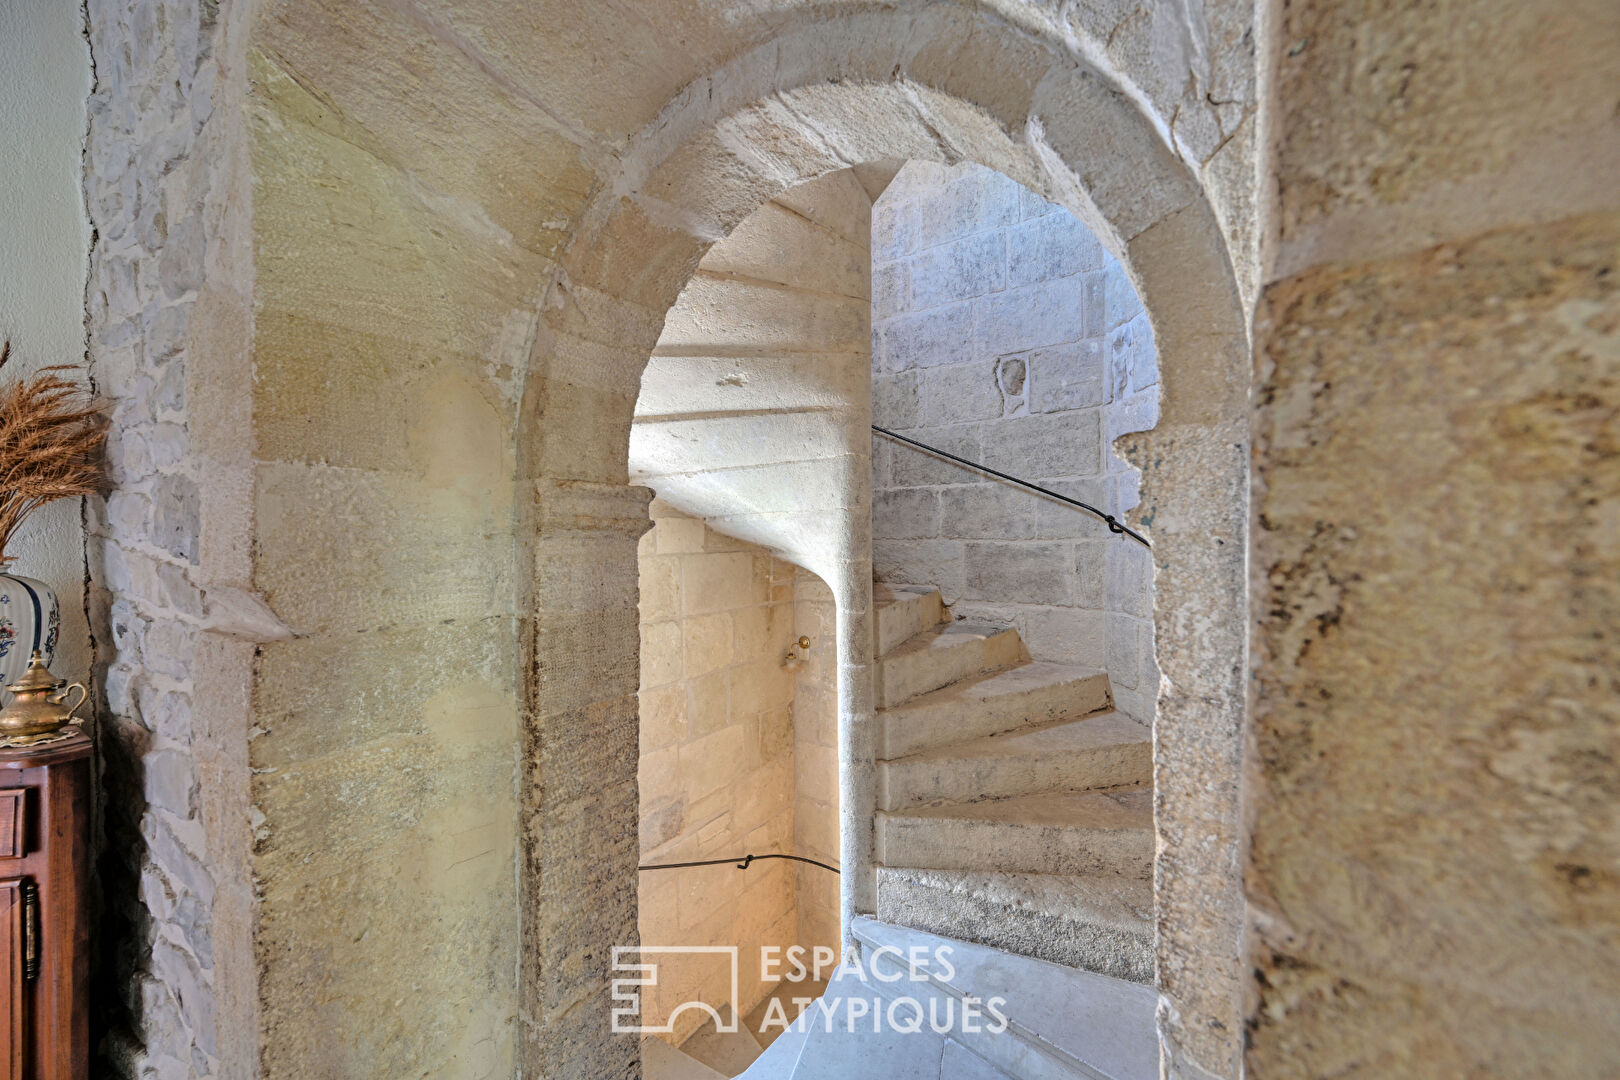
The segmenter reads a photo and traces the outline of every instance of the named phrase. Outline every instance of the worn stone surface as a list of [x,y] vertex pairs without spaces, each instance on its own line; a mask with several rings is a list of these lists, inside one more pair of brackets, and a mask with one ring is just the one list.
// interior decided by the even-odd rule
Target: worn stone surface
[[1111,791],[1039,792],[978,802],[927,805],[883,813],[878,829],[885,865],[904,868],[926,867],[952,871],[1005,872],[1077,876],[1094,875],[1128,877],[1147,884],[1152,878],[1153,847],[1151,791],[1138,787]]
[[[1276,27],[1275,79],[1278,109],[1271,122],[1278,136],[1275,275],[1281,278],[1325,262],[1382,258],[1507,226],[1553,221],[1570,214],[1613,209],[1613,185],[1606,182],[1620,161],[1620,132],[1614,122],[1612,86],[1620,67],[1620,28],[1603,0],[1522,4],[1491,0],[1466,19],[1452,19],[1437,11],[1391,12],[1376,5],[1307,3],[1286,4]],[[1365,29],[1376,22],[1384,30],[1368,37]]]
[[[324,110],[286,68],[292,48],[252,54],[255,260],[255,583],[299,637],[262,646],[256,668],[254,766],[261,1009],[268,1032],[263,1064],[269,1075],[419,1071],[431,1076],[507,1070],[516,1053],[518,894],[512,871],[518,843],[516,739],[521,701],[513,522],[517,394],[506,374],[524,359],[502,321],[524,318],[532,299],[521,279],[541,267],[529,250],[428,208],[399,165],[370,154],[343,114]],[[335,221],[323,258],[372,269],[347,275],[340,289],[310,289],[306,237]],[[598,752],[569,738],[570,718],[556,722],[556,754],[588,762]],[[367,670],[348,695],[326,681],[361,657]],[[325,185],[327,203],[309,201],[301,185],[311,177]],[[311,905],[316,895],[352,895],[353,905]],[[358,1016],[372,1019],[350,1038],[338,1033]],[[288,41],[284,26],[262,42]]]
[[1109,875],[1090,877],[884,868],[879,871],[879,916],[883,921],[1143,984],[1152,982],[1154,963],[1151,885],[1143,881]]
[[1613,504],[1620,312],[1613,279],[1618,240],[1612,92],[1620,61],[1614,13],[1597,4],[1488,4],[1461,21],[1435,9],[1289,4],[1277,29],[1277,264],[1261,310],[1259,370],[1264,380],[1257,444],[1258,763],[1250,891],[1257,911],[1248,1068],[1260,1077],[1311,1071],[1361,1077],[1402,1073],[1595,1076],[1613,1070],[1612,1019],[1620,1005],[1614,958],[1620,837],[1615,811],[1614,628],[1617,616]]
[[1267,291],[1266,481],[1260,554],[1266,600],[1257,735],[1267,795],[1254,822],[1253,879],[1265,903],[1259,993],[1248,1056],[1257,1075],[1285,1075],[1306,1068],[1355,1077],[1426,1068],[1506,1075],[1599,1075],[1614,1063],[1607,1029],[1620,1004],[1614,949],[1620,933],[1620,832],[1613,764],[1620,747],[1612,638],[1620,615],[1614,525],[1603,509],[1620,491],[1614,435],[1620,404],[1620,295],[1614,280],[1620,220],[1610,214],[1500,233],[1379,263],[1319,269],[1276,284]]
[[[524,577],[519,591],[536,602],[519,641],[533,660],[523,680],[529,720],[521,730],[518,891],[517,1062],[542,1062],[563,1076],[581,1073],[633,1076],[638,1067],[635,1038],[613,1035],[610,976],[613,947],[637,945],[636,888],[638,857],[637,735],[638,639],[636,540],[646,531],[649,491],[629,485],[535,479],[520,538]],[[620,569],[622,574],[583,574],[586,564]]]
[[112,405],[108,499],[87,507],[88,604],[96,645],[99,734],[106,811],[98,869],[105,900],[98,938],[100,1066],[111,1076],[249,1075],[259,1047],[247,755],[250,673],[255,643],[287,633],[273,617],[248,634],[211,631],[211,591],[253,591],[245,544],[249,351],[246,336],[251,271],[240,244],[247,225],[240,113],[246,85],[228,74],[239,69],[243,22],[239,5],[117,1],[87,5],[89,39],[95,74],[85,152],[85,199],[95,236],[87,291],[90,373]]

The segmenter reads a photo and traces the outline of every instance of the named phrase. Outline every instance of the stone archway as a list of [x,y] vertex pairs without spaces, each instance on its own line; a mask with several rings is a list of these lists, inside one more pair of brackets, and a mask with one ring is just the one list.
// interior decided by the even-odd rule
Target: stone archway
[[[634,942],[635,537],[647,524],[645,494],[627,486],[624,455],[638,378],[668,307],[705,248],[772,193],[830,170],[893,157],[978,161],[1075,210],[1129,268],[1156,325],[1165,410],[1142,446],[1144,508],[1160,550],[1156,619],[1166,686],[1158,712],[1160,982],[1167,1044],[1217,1073],[1236,1074],[1241,913],[1237,796],[1243,710],[1247,361],[1238,291],[1212,203],[1245,235],[1245,55],[1242,5],[1214,8],[1203,26],[1170,3],[1125,16],[1004,0],[933,4],[735,0],[629,5],[225,0],[89,4],[98,91],[91,108],[92,362],[98,385],[121,403],[125,466],[88,558],[100,607],[134,611],[176,661],[157,670],[135,636],[100,627],[110,754],[126,784],[109,802],[131,876],[151,876],[114,946],[143,993],[108,1010],[129,1070],[272,1076],[417,1074],[627,1075],[635,1041],[608,1035],[610,946]],[[148,806],[137,766],[179,745],[193,765]],[[1150,35],[1197,37],[1213,26],[1225,39],[1160,64]]]
[[[587,878],[565,869],[600,857],[600,831],[567,832],[580,806],[556,802],[547,772],[577,765],[581,725],[634,733],[635,539],[645,527],[644,494],[625,485],[623,455],[640,374],[666,312],[707,247],[769,197],[826,172],[892,158],[979,162],[1076,212],[1125,263],[1152,318],[1163,371],[1163,414],[1156,430],[1136,438],[1144,468],[1141,519],[1154,530],[1160,691],[1155,757],[1161,1030],[1170,1056],[1224,1075],[1237,1073],[1243,914],[1239,804],[1245,690],[1248,348],[1238,290],[1214,212],[1151,124],[1121,91],[1063,47],[984,14],[953,10],[931,15],[865,14],[793,28],[686,88],[632,144],[615,179],[588,205],[545,300],[518,432],[529,527],[522,529],[535,632],[525,736],[534,773],[523,802],[529,895],[524,898],[527,1060],[551,1063],[591,1039],[610,1062],[619,1052],[602,1035],[570,1026],[548,1002],[579,1000],[559,990],[559,968],[587,980],[570,958],[601,955],[633,934],[634,911],[580,915],[577,901],[615,888],[633,893],[634,758],[600,748],[592,808],[632,842]],[[845,913],[870,910],[870,802],[845,799]],[[858,773],[871,765],[871,685],[854,678],[842,703],[841,770]],[[865,622],[852,620],[840,639],[858,641]],[[859,596],[840,600],[857,614],[866,610]]]

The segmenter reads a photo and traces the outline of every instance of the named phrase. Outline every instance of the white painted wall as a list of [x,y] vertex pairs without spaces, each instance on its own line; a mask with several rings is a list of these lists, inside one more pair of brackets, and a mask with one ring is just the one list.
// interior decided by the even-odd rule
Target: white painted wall
[[[85,352],[84,305],[89,226],[82,195],[82,158],[91,70],[79,5],[58,0],[5,0],[0,5],[0,229],[0,336],[12,341],[12,357],[0,378],[14,377],[46,365],[81,363]],[[90,638],[84,610],[84,543],[79,500],[63,500],[33,515],[10,550],[14,571],[44,581],[57,592],[62,606],[63,632],[53,671],[75,681],[89,676]]]

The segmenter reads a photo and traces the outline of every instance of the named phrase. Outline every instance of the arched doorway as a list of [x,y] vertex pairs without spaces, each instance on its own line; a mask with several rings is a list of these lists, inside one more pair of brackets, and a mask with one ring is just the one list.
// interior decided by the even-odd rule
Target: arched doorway
[[[796,690],[781,658],[800,598],[774,595],[781,557],[835,574],[864,574],[868,507],[874,553],[875,649],[840,659],[847,668],[875,664],[877,769],[842,779],[878,789],[875,919],[845,925],[866,951],[902,926],[1106,976],[1072,988],[1111,986],[1118,1014],[1093,1016],[1141,1061],[1157,1057],[1152,999],[1109,980],[1153,983],[1151,728],[1158,681],[1152,654],[1149,549],[1060,501],[874,433],[871,487],[867,486],[867,381],[873,421],[1123,514],[1138,503],[1138,471],[1110,450],[1119,435],[1152,427],[1157,417],[1157,364],[1146,316],[1121,266],[1073,216],[987,168],[915,162],[863,185],[846,169],[798,185],[763,205],[707,251],[670,312],[642,381],[631,438],[630,477],[661,495],[641,544],[641,938],[659,978],[642,992],[643,1013],[665,1041],[729,1075],[780,1031],[762,1022],[766,995],[801,1004],[820,994],[799,979],[731,985],[709,957],[666,953],[675,944],[738,948],[750,972],[766,948],[826,946],[802,918],[838,878],[800,868],[796,888],[779,862],[738,874],[744,851],[840,860],[819,811],[840,801],[817,759],[830,746],[820,706],[833,695],[830,623],[814,628]],[[690,993],[750,1027],[728,1036],[698,1013],[670,1012]],[[1086,1061],[1085,1025],[1040,1032]],[[766,715],[797,737],[762,743],[755,729]],[[984,1043],[990,1061],[1009,1051]],[[924,1045],[897,1052],[926,1059]]]
[[[230,1033],[258,1031],[267,1073],[292,1076],[319,1059],[375,1068],[380,1055],[521,1064],[525,1073],[609,1075],[633,1069],[633,1053],[610,1034],[612,947],[634,943],[637,633],[634,547],[648,525],[647,493],[628,484],[625,455],[638,381],[670,306],[707,248],[767,199],[820,174],[907,159],[981,162],[1076,213],[1121,260],[1152,316],[1163,369],[1164,415],[1142,445],[1144,509],[1158,547],[1156,619],[1164,678],[1157,719],[1159,972],[1167,1045],[1218,1072],[1235,1071],[1242,915],[1237,802],[1242,736],[1248,364],[1238,293],[1214,209],[1132,83],[1028,5],[784,14],[728,22],[698,7],[610,14],[587,7],[328,10],[311,0],[250,11],[224,8],[232,63],[248,70],[228,104],[253,118],[215,192],[252,192],[232,205],[232,236],[253,236],[252,279],[216,302],[211,331],[251,343],[253,428],[208,427],[210,461],[230,461],[243,481],[201,491],[202,515],[237,530],[205,548],[228,555],[226,581],[250,581],[298,633],[243,649],[221,698],[246,719],[225,741],[242,781],[206,777],[259,891],[216,903],[221,970],[248,973],[215,995]],[[870,807],[847,803],[845,910],[870,910]],[[850,673],[841,768],[854,776],[872,763],[870,682]],[[381,689],[310,708],[307,673],[359,663]],[[416,628],[431,618],[467,656],[441,669],[422,661],[443,652]],[[445,997],[479,1001],[473,1022],[432,1012]],[[293,519],[286,509],[311,490],[330,513]],[[425,936],[439,960],[426,982],[410,948]],[[312,908],[338,882],[364,905]],[[853,641],[868,605],[845,596]],[[310,792],[343,794],[335,814]],[[462,858],[475,826],[490,841]],[[343,1044],[344,1024],[376,1026]]]
[[[626,439],[638,362],[652,350],[661,319],[706,248],[767,198],[822,173],[895,157],[984,163],[1068,208],[1089,225],[1125,265],[1154,322],[1163,371],[1163,414],[1156,430],[1142,437],[1144,519],[1153,521],[1158,590],[1154,609],[1165,688],[1160,694],[1155,752],[1160,987],[1172,1007],[1165,1012],[1167,1045],[1220,1069],[1235,1061],[1242,916],[1237,810],[1242,741],[1247,490],[1247,340],[1230,263],[1211,209],[1148,123],[1118,94],[1056,46],[1024,41],[1025,61],[1042,71],[1016,103],[1006,101],[1004,79],[965,65],[895,74],[891,57],[918,27],[898,17],[870,15],[792,30],[759,53],[747,54],[675,100],[626,155],[619,180],[592,203],[544,308],[545,331],[537,343],[521,436],[536,492],[537,541],[528,565],[566,567],[547,554],[580,543],[555,509],[584,501],[572,517],[594,531],[618,520],[622,574],[634,579],[633,534],[642,526],[636,496],[606,479]],[[565,702],[544,677],[580,646],[546,605],[548,578],[534,580],[540,641],[529,728],[540,731]],[[844,809],[845,912],[872,911],[870,800],[846,799]],[[871,685],[850,679],[840,768],[853,776],[872,768]],[[598,431],[583,431],[548,402],[572,402],[576,389],[610,403]],[[827,56],[787,78],[774,61],[789,56]],[[632,679],[611,691],[599,683],[590,692],[595,701],[634,693]],[[828,40],[860,43],[828,57]],[[969,101],[1002,101],[996,116]],[[864,638],[869,630],[852,619],[849,632]],[[634,637],[626,633],[616,647],[634,649]],[[547,639],[547,621],[565,631]]]

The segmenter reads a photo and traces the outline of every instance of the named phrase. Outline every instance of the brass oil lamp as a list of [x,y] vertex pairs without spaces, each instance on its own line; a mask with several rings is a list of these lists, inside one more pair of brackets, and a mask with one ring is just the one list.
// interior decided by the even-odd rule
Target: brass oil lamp
[[[73,712],[82,705],[88,696],[87,688],[81,683],[68,684],[58,679],[48,670],[40,652],[35,651],[25,672],[19,681],[6,687],[13,696],[12,702],[0,711],[0,738],[15,744],[33,742],[50,736],[74,719]],[[71,707],[65,703],[74,689],[80,691],[81,697]]]

